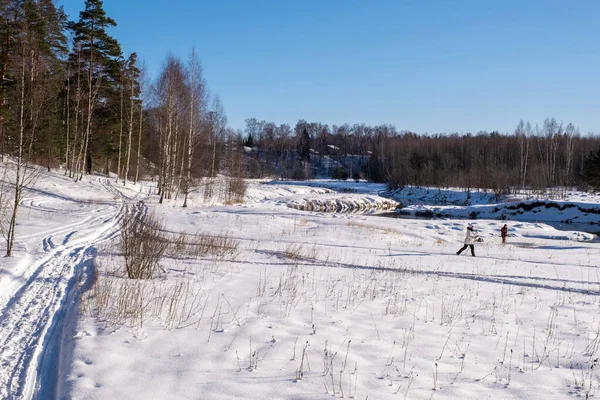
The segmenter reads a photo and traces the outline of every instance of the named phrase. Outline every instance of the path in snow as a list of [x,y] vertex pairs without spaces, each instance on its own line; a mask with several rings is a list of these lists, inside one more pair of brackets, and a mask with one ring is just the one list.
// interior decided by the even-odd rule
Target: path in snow
[[[0,304],[0,399],[29,399],[43,392],[46,399],[53,391],[40,388],[38,380],[58,376],[57,365],[43,362],[45,357],[50,357],[55,360],[57,355],[48,350],[60,344],[63,322],[69,311],[69,307],[73,300],[71,292],[77,288],[77,274],[81,273],[92,274],[92,267],[83,271],[84,267],[94,257],[96,245],[111,238],[118,232],[119,223],[128,208],[123,200],[133,200],[123,195],[111,185],[108,179],[99,178],[99,183],[118,197],[111,207],[105,207],[95,211],[95,215],[48,232],[43,232],[46,236],[42,239],[43,251],[48,254],[28,267],[20,279],[13,279],[12,284],[5,287],[6,291]],[[143,202],[134,207],[136,213],[143,212]],[[44,205],[44,212],[58,212],[60,211]],[[29,204],[39,208],[41,203],[31,200],[27,200]],[[79,237],[72,239],[77,232]],[[79,231],[84,228],[84,235]],[[51,341],[45,339],[51,337]]]

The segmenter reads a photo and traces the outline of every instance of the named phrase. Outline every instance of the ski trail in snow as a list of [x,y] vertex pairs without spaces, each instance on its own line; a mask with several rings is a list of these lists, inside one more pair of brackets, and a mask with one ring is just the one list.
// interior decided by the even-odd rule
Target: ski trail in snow
[[[119,224],[128,207],[122,203],[124,199],[131,200],[112,187],[107,179],[99,181],[106,189],[118,195],[112,217],[104,214],[93,219],[91,233],[79,239],[70,241],[74,228],[82,223],[77,223],[70,227],[62,227],[53,232],[60,235],[69,232],[62,244],[58,245],[52,240],[53,235],[46,236],[43,240],[44,249],[50,253],[30,267],[22,285],[12,292],[6,304],[1,304],[0,319],[0,398],[9,400],[30,399],[40,392],[38,377],[48,375],[45,371],[38,370],[38,364],[44,368],[54,368],[44,363],[46,339],[47,333],[56,342],[62,340],[56,335],[69,308],[69,300],[75,287],[76,275],[94,256],[94,249],[96,245],[111,238],[118,233]],[[143,212],[143,203],[138,203],[132,212],[139,213]]]

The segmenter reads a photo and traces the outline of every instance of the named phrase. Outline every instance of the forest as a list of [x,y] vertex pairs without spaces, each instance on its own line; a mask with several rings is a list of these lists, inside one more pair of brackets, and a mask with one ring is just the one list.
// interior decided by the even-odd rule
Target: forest
[[[478,188],[502,191],[525,188],[539,190],[555,186],[586,187],[593,169],[595,156],[590,153],[600,148],[600,138],[596,135],[582,135],[572,123],[565,124],[553,118],[546,118],[541,125],[520,120],[512,133],[495,132],[420,134],[408,131],[399,131],[392,125],[369,126],[362,124],[331,126],[300,120],[292,130],[288,125],[279,125],[250,118],[246,120],[245,144],[256,150],[254,166],[261,166],[250,170],[255,177],[274,175],[284,178],[339,177],[384,182],[394,189],[408,185],[422,185],[442,187]],[[310,147],[310,163],[309,175],[302,175],[307,171],[290,162],[290,152],[302,159],[302,133],[309,135]],[[338,173],[337,168],[341,168],[343,173]]]

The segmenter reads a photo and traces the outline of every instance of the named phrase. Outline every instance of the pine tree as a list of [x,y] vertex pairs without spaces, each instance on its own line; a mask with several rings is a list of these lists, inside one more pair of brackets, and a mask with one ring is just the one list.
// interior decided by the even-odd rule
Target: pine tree
[[15,78],[12,74],[13,56],[17,49],[16,39],[19,34],[19,26],[22,20],[21,11],[18,2],[7,0],[0,0],[0,152],[3,160],[4,153],[8,150],[5,145],[7,141],[7,126],[11,121],[10,111],[11,107],[10,98],[14,101],[15,97],[13,93]]
[[[74,48],[81,52],[81,70],[85,72],[87,91],[87,106],[84,127],[83,148],[82,155],[78,156],[79,180],[83,173],[81,166],[85,158],[87,174],[91,172],[91,152],[94,147],[90,145],[92,133],[92,124],[94,120],[94,129],[101,128],[110,131],[110,124],[115,122],[115,112],[111,113],[110,107],[118,96],[119,73],[122,67],[122,55],[119,43],[107,33],[107,29],[117,25],[113,19],[106,16],[101,0],[86,0],[84,10],[80,12],[79,21],[69,25],[74,34]],[[110,153],[110,144],[111,138],[104,136],[102,149],[96,146],[96,150]],[[98,104],[102,104],[104,109],[95,114]]]
[[248,134],[247,138],[244,143],[244,146],[251,148],[255,147],[254,146],[254,143],[252,133]]
[[306,128],[304,128],[299,141],[299,153],[303,169],[304,179],[310,178],[310,137],[308,133]]
[[304,161],[310,161],[310,137],[306,129],[305,127],[300,138],[299,148],[299,152],[301,160]]
[[583,176],[585,181],[591,186],[597,189],[600,188],[600,150],[599,148],[595,155],[591,151],[588,157],[584,160],[583,169]]
[[68,50],[65,32],[68,19],[61,8],[57,9],[51,0],[26,0],[23,4],[27,24],[32,27],[30,34],[31,42],[29,76],[29,106],[30,140],[29,156],[35,155],[45,158],[48,171],[60,155],[60,144],[62,140],[61,127],[62,112],[61,101],[65,61]]

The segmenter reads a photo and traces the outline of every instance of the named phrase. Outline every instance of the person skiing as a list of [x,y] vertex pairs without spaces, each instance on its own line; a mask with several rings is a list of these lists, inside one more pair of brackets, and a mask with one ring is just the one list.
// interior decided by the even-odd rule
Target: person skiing
[[508,235],[508,231],[507,224],[504,224],[500,231],[501,233],[502,243],[503,245],[506,244],[506,239]]
[[460,250],[455,253],[459,255],[468,247],[470,247],[471,253],[471,254],[474,258],[475,254],[474,249],[474,242],[478,239],[478,235],[475,233],[473,224],[469,223],[467,228],[466,235],[466,236],[464,240],[464,245]]

